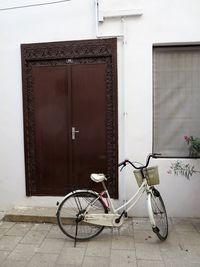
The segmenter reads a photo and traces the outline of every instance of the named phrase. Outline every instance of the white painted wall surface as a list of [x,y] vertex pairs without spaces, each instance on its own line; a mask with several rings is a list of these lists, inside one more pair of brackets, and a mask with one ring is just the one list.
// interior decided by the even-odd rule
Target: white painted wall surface
[[[20,43],[29,43],[78,40],[96,38],[95,7],[94,0],[70,0],[72,1],[52,5],[4,11],[0,11],[0,34],[1,38],[0,53],[0,146],[1,150],[0,157],[0,210],[5,210],[17,206],[54,206],[58,198],[54,197],[26,197],[25,190],[24,152],[21,67]],[[118,75],[119,105],[119,159],[129,158],[138,161],[144,162],[146,155],[151,152],[152,144],[152,45],[155,43],[200,42],[200,32],[198,28],[200,21],[200,2],[196,0],[191,1],[187,0],[164,1],[156,0],[136,0],[102,0],[102,8],[108,10],[112,8],[116,10],[123,9],[142,8],[143,16],[127,17],[122,22],[121,18],[105,18],[103,23],[99,24],[99,35],[109,35],[125,33],[124,45],[122,39],[118,39]],[[159,187],[165,201],[169,216],[200,216],[200,195],[198,191],[200,187],[200,178],[197,174],[189,181],[182,177],[176,177],[166,174],[172,160],[163,159],[152,162],[158,164],[160,169],[161,183]],[[120,189],[120,202],[125,199],[138,188],[129,167],[126,171],[122,174],[119,181]],[[8,7],[39,3],[44,3],[45,0],[16,1],[12,0],[1,0],[0,9]],[[137,206],[132,214],[136,216],[143,216],[147,214],[144,199]],[[200,161],[193,161],[197,169],[200,169]]]

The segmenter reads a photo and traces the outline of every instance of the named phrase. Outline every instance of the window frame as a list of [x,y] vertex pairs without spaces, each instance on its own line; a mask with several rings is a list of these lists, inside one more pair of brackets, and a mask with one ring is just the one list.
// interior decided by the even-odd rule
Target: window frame
[[[155,82],[154,63],[154,50],[157,49],[161,48],[166,49],[172,49],[170,48],[176,49],[176,47],[178,51],[183,50],[184,50],[187,48],[191,50],[196,48],[199,47],[199,52],[200,50],[200,42],[185,42],[181,43],[154,43],[152,46],[152,153],[160,153],[154,150],[155,136],[155,126],[154,128],[155,120],[155,88],[154,86]],[[178,159],[176,158],[183,159],[199,159],[200,157],[200,155],[196,157],[192,156],[174,156],[162,155],[162,154],[157,156],[158,158],[173,159]]]

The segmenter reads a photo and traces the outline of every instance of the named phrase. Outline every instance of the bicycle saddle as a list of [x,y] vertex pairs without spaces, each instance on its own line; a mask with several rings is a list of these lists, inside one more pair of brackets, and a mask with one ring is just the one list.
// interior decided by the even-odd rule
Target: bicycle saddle
[[94,173],[93,172],[90,176],[91,180],[93,180],[93,181],[98,183],[108,179],[106,177],[103,173],[98,174]]

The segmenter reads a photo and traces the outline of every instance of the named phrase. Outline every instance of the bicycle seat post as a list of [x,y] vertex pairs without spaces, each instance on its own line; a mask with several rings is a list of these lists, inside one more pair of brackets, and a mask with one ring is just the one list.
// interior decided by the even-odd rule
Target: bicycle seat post
[[104,181],[102,181],[102,185],[105,191],[107,191],[107,188]]

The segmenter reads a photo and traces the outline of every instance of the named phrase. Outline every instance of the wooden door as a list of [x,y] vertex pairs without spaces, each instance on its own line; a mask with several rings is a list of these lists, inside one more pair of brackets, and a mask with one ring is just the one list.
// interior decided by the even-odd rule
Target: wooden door
[[106,72],[106,68],[105,64],[79,64],[77,65],[73,65],[71,69],[72,102],[72,126],[79,132],[75,134],[75,138],[72,142],[72,173],[73,181],[76,181],[75,184],[83,188],[86,186],[92,188],[97,186],[89,179],[91,172],[107,172],[107,161],[106,122],[106,81],[105,76]]
[[60,67],[44,66],[33,66],[33,92],[35,112],[34,114],[35,128],[35,174],[34,185],[36,193],[34,194],[43,195],[58,195],[62,192],[67,191],[67,178],[70,185],[70,162],[69,164],[70,156],[70,133],[69,129],[70,125],[69,119],[70,117],[68,104],[67,78],[66,76],[67,72],[66,67],[58,66]]
[[117,182],[118,174],[117,112],[116,61],[116,40],[98,40],[22,45],[23,89],[24,113],[25,153],[26,167],[26,191],[28,196],[52,195],[64,195],[72,190],[79,188],[87,188],[99,190],[98,185],[90,180],[90,173],[95,172],[103,172],[109,174],[111,178],[108,183],[112,197],[118,198],[118,189]]
[[36,172],[35,186],[38,194],[63,194],[77,188],[89,188],[93,189],[98,187],[89,179],[91,172],[107,172],[106,130],[106,99],[105,64],[96,64],[77,64],[65,66],[37,66],[33,67],[33,74],[35,113],[35,136]]

